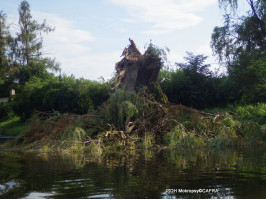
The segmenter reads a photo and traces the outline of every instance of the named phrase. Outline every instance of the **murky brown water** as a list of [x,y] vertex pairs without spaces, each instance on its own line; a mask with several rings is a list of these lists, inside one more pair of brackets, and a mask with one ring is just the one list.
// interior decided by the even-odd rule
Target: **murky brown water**
[[114,198],[266,198],[266,153],[265,149],[245,149],[241,150],[223,149],[221,150],[213,149],[208,150],[172,151],[166,151],[154,152],[150,151],[134,152],[126,154],[120,153],[100,157],[81,154],[64,155],[27,153],[19,153],[0,151],[0,198]]

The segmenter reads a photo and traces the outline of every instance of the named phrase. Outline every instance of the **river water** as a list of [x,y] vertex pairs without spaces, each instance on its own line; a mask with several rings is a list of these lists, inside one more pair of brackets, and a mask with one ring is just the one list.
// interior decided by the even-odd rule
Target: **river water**
[[0,198],[71,198],[75,199],[80,198],[266,198],[266,153],[265,149],[250,149],[219,149],[175,150],[176,151],[165,150],[157,152],[149,151],[119,152],[103,156],[79,154],[23,153],[0,150]]

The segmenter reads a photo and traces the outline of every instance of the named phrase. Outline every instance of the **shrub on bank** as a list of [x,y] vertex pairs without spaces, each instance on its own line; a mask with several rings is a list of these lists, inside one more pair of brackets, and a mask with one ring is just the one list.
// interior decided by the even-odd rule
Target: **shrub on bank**
[[266,103],[259,103],[255,105],[240,106],[236,106],[235,110],[236,114],[240,116],[240,118],[247,121],[251,121],[256,122],[261,125],[265,125],[266,123]]
[[50,77],[49,79],[45,80],[36,77],[32,77],[23,87],[19,93],[15,98],[13,107],[15,112],[24,119],[30,118],[34,110],[43,111],[57,110],[62,113],[68,112],[78,114],[86,114],[89,110],[94,109],[101,105],[109,97],[108,88],[108,84],[106,83],[103,84],[83,79],[77,79],[70,77],[63,76],[65,77]]

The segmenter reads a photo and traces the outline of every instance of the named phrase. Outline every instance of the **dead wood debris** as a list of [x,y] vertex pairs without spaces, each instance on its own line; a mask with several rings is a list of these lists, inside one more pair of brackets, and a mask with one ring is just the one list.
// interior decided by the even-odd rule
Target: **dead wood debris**
[[130,45],[125,48],[121,56],[123,56],[122,60],[115,65],[116,75],[111,86],[111,91],[113,91],[117,88],[122,88],[128,91],[132,91],[136,90],[145,86],[150,90],[152,89],[153,85],[157,80],[161,65],[161,59],[154,55],[148,50],[142,55],[136,46],[133,40],[129,39]]

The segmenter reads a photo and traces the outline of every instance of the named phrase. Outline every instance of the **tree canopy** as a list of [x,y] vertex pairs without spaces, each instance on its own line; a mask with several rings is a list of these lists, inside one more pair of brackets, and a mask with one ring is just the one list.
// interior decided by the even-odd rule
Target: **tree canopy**
[[[266,77],[265,69],[266,41],[265,43],[266,33],[266,4],[265,0],[248,0],[246,1],[250,9],[246,15],[236,17],[237,5],[238,1],[234,0],[220,0],[219,2],[221,7],[225,9],[226,13],[224,16],[224,26],[214,28],[211,40],[211,46],[215,55],[217,55],[220,63],[224,63],[227,68],[230,80],[235,83],[237,83],[235,88],[231,88],[236,91],[237,97],[235,98],[242,98],[242,101],[253,103],[259,101],[266,101],[266,80],[257,77],[259,73],[264,77]],[[229,11],[225,8],[230,8]]]

